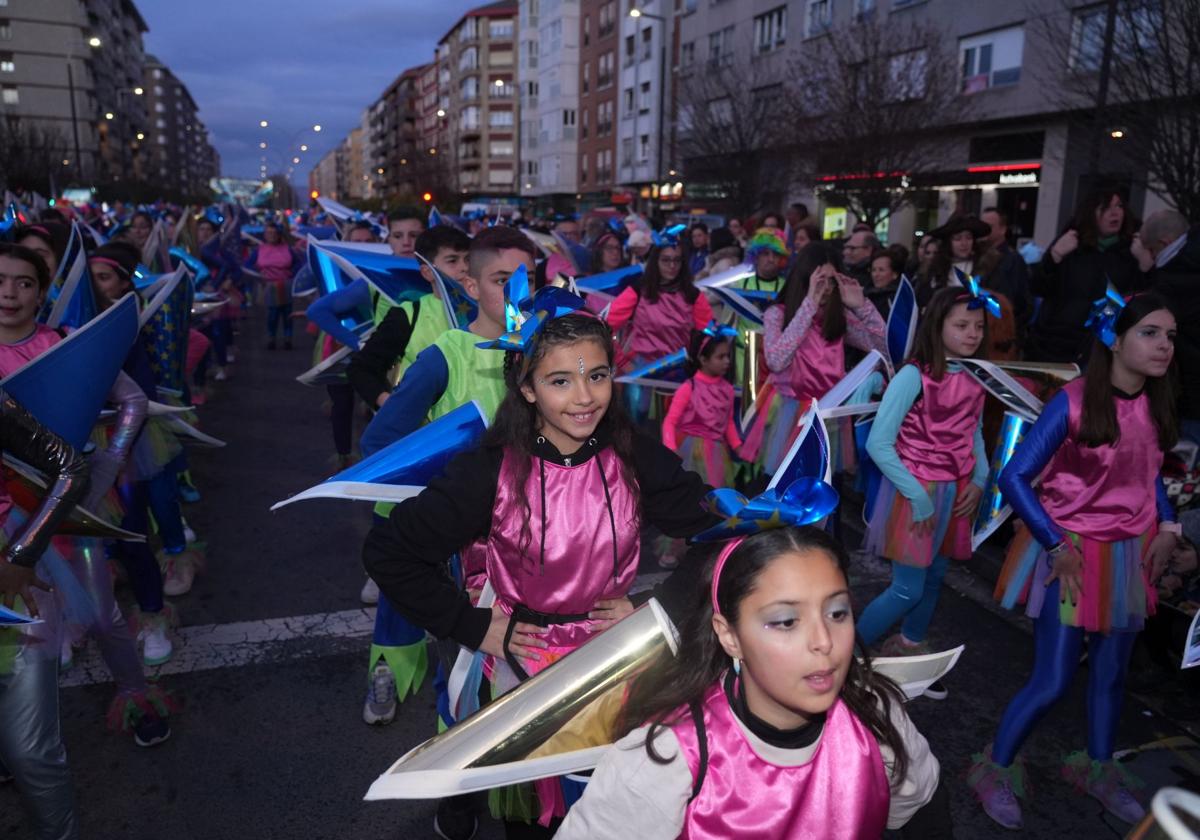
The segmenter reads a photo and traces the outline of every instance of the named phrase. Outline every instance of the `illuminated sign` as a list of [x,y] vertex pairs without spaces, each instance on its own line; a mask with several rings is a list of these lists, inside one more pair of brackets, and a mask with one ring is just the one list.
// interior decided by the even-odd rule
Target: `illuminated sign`
[[1000,173],[998,177],[998,183],[1001,185],[1021,185],[1034,184],[1038,183],[1038,174],[1035,170],[1030,172]]

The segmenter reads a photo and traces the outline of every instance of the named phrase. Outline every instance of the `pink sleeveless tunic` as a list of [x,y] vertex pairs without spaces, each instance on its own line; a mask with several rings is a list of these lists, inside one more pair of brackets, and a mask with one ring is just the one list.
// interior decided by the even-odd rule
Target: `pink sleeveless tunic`
[[1083,401],[1084,380],[1080,377],[1063,387],[1068,397],[1068,435],[1048,464],[1038,490],[1039,498],[1047,513],[1060,528],[1104,542],[1115,542],[1140,536],[1149,531],[1157,522],[1156,483],[1164,461],[1147,397],[1144,393],[1133,399],[1116,399],[1117,425],[1121,435],[1115,445],[1088,447],[1078,442]]
[[826,340],[821,333],[820,325],[815,321],[801,338],[788,369],[784,375],[774,374],[772,378],[781,394],[791,399],[821,398],[845,376],[844,338]]
[[[640,548],[640,530],[637,500],[621,475],[620,460],[612,448],[607,448],[578,465],[564,466],[534,458],[524,489],[514,492],[512,482],[515,469],[513,456],[506,450],[500,473],[491,528],[487,542],[486,571],[501,608],[510,615],[517,603],[541,613],[577,615],[589,612],[598,600],[623,597],[629,592],[637,572]],[[551,647],[575,649],[595,632],[596,621],[585,620],[548,627],[543,637]],[[522,525],[528,523],[528,543],[522,547]],[[528,501],[527,512],[520,497]]]
[[691,378],[691,397],[678,424],[678,431],[681,436],[693,436],[716,441],[723,440],[733,413],[735,394],[734,388],[727,380],[698,372]]
[[947,372],[939,382],[922,370],[921,375],[922,388],[921,395],[903,420],[895,445],[900,460],[915,477],[923,481],[956,481],[971,474],[975,466],[974,437],[983,409],[985,394],[983,387],[965,371]]
[[694,322],[693,307],[680,292],[661,292],[656,302],[641,296],[630,324],[628,348],[631,353],[653,359],[673,353],[687,346]]
[[[708,765],[699,794],[687,806],[682,838],[710,838],[714,840],[742,837],[758,840],[854,840],[880,837],[886,827],[890,798],[890,788],[878,745],[873,735],[839,699],[829,710],[818,746],[809,763],[792,767],[775,765],[760,757],[753,749],[729,704],[720,680],[709,688],[702,705],[708,742]],[[700,757],[696,728],[685,709],[682,720],[673,729],[694,779],[700,770]]]
[[62,337],[56,329],[37,324],[31,336],[23,341],[13,344],[6,344],[0,343],[0,377],[6,377],[30,361],[36,358],[61,341]]

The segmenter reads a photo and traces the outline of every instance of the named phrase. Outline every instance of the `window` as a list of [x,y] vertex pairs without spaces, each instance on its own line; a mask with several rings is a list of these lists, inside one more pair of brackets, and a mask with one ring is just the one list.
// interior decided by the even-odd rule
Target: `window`
[[161,69],[154,69],[153,73],[153,77],[155,80],[159,80],[162,78],[163,74]]
[[869,19],[873,16],[876,6],[876,0],[855,0],[855,18],[860,21]]
[[733,110],[731,100],[727,97],[723,97],[718,99],[712,100],[708,103],[712,123],[717,126],[727,126],[732,125],[733,119]]
[[[469,47],[462,52],[459,61],[459,70],[463,71],[478,69],[478,55],[476,47]],[[447,74],[447,82],[448,80],[448,72]]]
[[597,112],[597,135],[601,137],[609,136],[612,132],[613,128],[613,117],[614,103],[610,100],[599,104]]
[[15,105],[19,104],[19,92],[16,86],[5,85],[0,87],[0,102],[6,105]]
[[479,18],[471,17],[466,20],[459,32],[459,38],[460,42],[478,38],[479,31],[478,28]]
[[691,41],[680,44],[680,67],[685,68],[689,67],[694,63],[695,57],[695,41]]
[[511,184],[513,179],[513,170],[507,167],[503,168],[489,168],[488,180],[490,185],[502,185]]
[[959,40],[962,74],[962,91],[967,94],[976,93],[990,88],[1016,84],[1019,80],[1023,48],[1023,27],[1017,26]]
[[580,180],[581,184],[586,184],[588,181],[588,155],[584,154],[580,156]]
[[611,0],[601,7],[598,16],[598,37],[604,38],[612,34],[615,30],[616,12],[616,4],[615,0]]
[[632,138],[626,138],[622,140],[621,151],[621,166],[628,167],[633,165],[634,157],[634,142]]
[[472,101],[478,98],[479,79],[473,76],[462,79],[460,86],[460,96],[463,101]]
[[[1073,20],[1071,38],[1069,68],[1076,72],[1094,72],[1099,70],[1103,58],[1106,21],[1106,9],[1103,5],[1080,11]],[[1162,28],[1161,12],[1149,2],[1119,11],[1114,22],[1114,55],[1145,51],[1153,47],[1155,37],[1154,33]]]
[[708,62],[713,65],[730,63],[733,57],[732,46],[734,27],[730,26],[716,32],[710,33],[708,45]]
[[644,134],[639,137],[638,150],[638,160],[645,163],[649,158],[650,139],[649,136]]
[[0,40],[12,40],[12,33],[11,22],[6,19],[0,19]]
[[899,102],[921,100],[926,96],[928,79],[928,51],[924,49],[917,49],[889,57],[889,70],[885,97],[887,102]]
[[626,88],[623,93],[623,100],[624,104],[623,111],[627,114],[632,114],[634,110],[634,88]]
[[461,130],[478,130],[480,126],[480,110],[478,106],[470,106],[462,110],[459,121]]
[[11,53],[0,53],[0,72],[5,73],[11,73],[15,72],[15,66],[14,55]]
[[642,45],[640,61],[649,60],[652,56],[653,30],[649,28],[643,30],[641,35]]
[[624,40],[624,56],[627,61],[632,61],[635,53],[636,43],[634,35],[628,35]]
[[822,33],[828,30],[832,22],[832,0],[808,0],[807,9],[806,35],[811,37]]
[[598,62],[597,85],[598,89],[602,89],[609,86],[613,83],[613,79],[615,63],[614,53],[610,50],[600,55]]
[[154,85],[154,91],[155,95],[160,97],[164,95],[164,88],[160,85]]
[[515,151],[512,140],[494,140],[489,142],[489,155],[495,157],[511,157]]
[[585,15],[583,22],[583,40],[582,45],[586,47],[590,45],[590,34],[591,32],[590,15]]
[[754,44],[755,52],[759,54],[769,52],[783,45],[786,38],[786,6],[780,6],[764,14],[754,17]]
[[536,69],[538,66],[538,46],[536,41],[530,40],[524,42],[524,46],[525,66],[531,69]]
[[[511,81],[504,82],[498,86],[494,80],[488,89],[493,98],[512,98],[514,91],[513,85]],[[499,82],[504,80],[495,80]]]
[[494,111],[490,111],[488,115],[489,119],[488,123],[490,127],[496,128],[505,127],[511,128],[514,124],[514,118],[512,110],[498,110]]
[[167,139],[166,135],[162,134],[157,134],[157,143],[160,145],[167,145]]
[[513,52],[510,50],[500,50],[492,49],[489,54],[488,65],[491,67],[511,67],[513,64]]
[[639,100],[639,111],[646,114],[651,108],[652,103],[651,92],[651,83],[649,81],[640,83]]
[[580,118],[580,139],[587,139],[589,132],[589,109],[585,108],[581,111]]
[[586,95],[590,90],[590,72],[591,62],[584,62],[582,71],[581,92]]
[[156,121],[156,127],[162,129],[160,128],[165,128],[166,124],[165,120],[159,117]]
[[567,127],[574,126],[576,122],[576,111],[573,109],[564,109],[562,113],[562,126]]
[[509,20],[493,20],[489,22],[489,30],[488,34],[490,39],[511,39],[513,36],[513,23],[511,19]]
[[164,102],[156,102],[155,105],[155,109],[157,113],[162,113],[166,110]]

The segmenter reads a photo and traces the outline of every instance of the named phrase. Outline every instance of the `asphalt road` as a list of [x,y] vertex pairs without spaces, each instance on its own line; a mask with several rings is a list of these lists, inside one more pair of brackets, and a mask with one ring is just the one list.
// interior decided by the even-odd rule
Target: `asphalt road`
[[[257,316],[242,323],[233,373],[201,411],[205,430],[229,443],[223,450],[191,450],[194,476],[205,497],[185,513],[208,547],[209,565],[191,593],[175,600],[181,620],[180,652],[161,679],[186,702],[168,743],[141,750],[127,737],[104,730],[104,712],[112,690],[88,651],[64,677],[62,716],[85,838],[208,840],[432,838],[432,802],[363,803],[366,788],[391,762],[434,732],[433,694],[428,686],[404,703],[394,724],[371,728],[361,722],[370,617],[357,600],[363,580],[358,551],[370,518],[366,504],[307,501],[270,514],[269,505],[333,473],[333,449],[322,391],[292,381],[310,364],[312,339],[301,334],[294,351],[265,351]],[[963,659],[947,681],[951,697],[942,703],[922,699],[909,705],[911,714],[933,745],[949,784],[958,838],[1012,837],[992,824],[975,804],[964,782],[970,756],[989,741],[1005,704],[1019,687],[1032,659],[1027,623],[979,605],[984,587],[963,570],[955,570],[934,624],[934,643],[968,645]],[[1025,749],[1035,797],[1026,807],[1026,837],[1121,837],[1126,827],[1105,816],[1097,803],[1074,794],[1058,777],[1058,756],[1085,744],[1084,681],[1081,674],[1069,698],[1040,725]],[[1181,733],[1176,726],[1132,700],[1125,707],[1118,743],[1127,748]],[[21,840],[31,837],[12,785],[0,789],[0,836]],[[886,584],[887,568],[867,561],[856,570],[854,590],[860,606]],[[243,641],[213,654],[205,641],[223,634]],[[502,837],[499,827],[488,823],[479,837]]]

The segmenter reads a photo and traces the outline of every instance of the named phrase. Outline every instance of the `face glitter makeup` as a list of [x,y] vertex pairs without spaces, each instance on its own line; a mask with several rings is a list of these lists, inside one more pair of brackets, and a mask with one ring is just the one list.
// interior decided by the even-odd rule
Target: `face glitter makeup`
[[585,365],[583,357],[579,357],[578,360],[579,372],[582,376],[585,372]]

